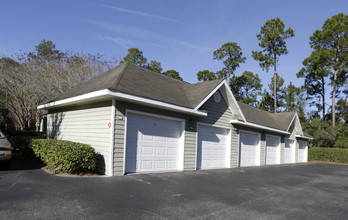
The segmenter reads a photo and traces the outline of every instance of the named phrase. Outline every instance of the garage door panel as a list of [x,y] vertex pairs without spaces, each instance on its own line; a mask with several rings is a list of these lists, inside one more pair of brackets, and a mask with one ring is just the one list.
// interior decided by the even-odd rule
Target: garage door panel
[[293,140],[287,139],[285,140],[284,157],[284,163],[294,163],[295,161],[295,141]]
[[308,150],[307,143],[304,141],[299,141],[298,157],[298,162],[307,162],[308,160]]
[[128,114],[127,131],[126,154],[126,172],[150,172],[172,170],[180,170],[179,163],[180,141],[182,132],[181,123],[180,121],[176,121],[135,114]]
[[215,127],[211,126],[200,125],[198,129],[198,133],[197,156],[197,168],[200,169],[224,168],[228,167],[227,156],[229,152],[230,145],[227,137],[229,133],[228,129],[220,128]]
[[259,147],[260,138],[259,134],[255,133],[244,132],[240,132],[240,165],[241,167],[254,166],[258,166],[260,162],[260,145]]
[[279,164],[280,164],[280,137],[278,136],[274,136],[266,135],[266,165]]

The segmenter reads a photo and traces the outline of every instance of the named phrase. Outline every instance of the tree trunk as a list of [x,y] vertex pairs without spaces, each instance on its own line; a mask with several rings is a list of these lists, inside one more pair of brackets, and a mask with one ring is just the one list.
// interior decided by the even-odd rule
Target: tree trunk
[[335,70],[334,77],[333,87],[332,102],[332,127],[335,127],[335,104],[336,88],[337,72],[337,70]]
[[274,57],[274,62],[275,60],[274,65],[274,86],[273,84],[274,88],[274,113],[278,112],[277,111],[277,90],[276,85],[277,87],[277,82],[276,67],[276,57]]
[[323,106],[322,113],[322,118],[324,121],[325,113],[326,115],[325,108],[325,82],[323,77],[322,80],[322,108]]

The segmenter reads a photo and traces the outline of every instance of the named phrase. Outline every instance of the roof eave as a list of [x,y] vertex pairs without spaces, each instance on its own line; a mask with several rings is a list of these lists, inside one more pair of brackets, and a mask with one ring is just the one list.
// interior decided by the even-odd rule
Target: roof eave
[[120,92],[118,91],[108,90],[108,94],[113,97],[115,97],[124,100],[149,106],[173,111],[197,116],[207,116],[207,113],[205,112],[194,109],[189,108],[180,106],[151,99],[141,97],[125,93]]
[[61,107],[68,105],[77,104],[82,102],[102,100],[108,98],[112,98],[112,97],[132,102],[149,106],[164,109],[196,116],[207,116],[207,112],[200,111],[193,109],[180,106],[159,101],[124,93],[107,89],[97,91],[78,96],[70,98],[44,104],[38,106],[37,109],[41,110],[46,109]]
[[269,131],[276,133],[284,134],[286,135],[290,135],[290,133],[286,131],[281,130],[269,127],[256,124],[248,122],[244,122],[237,120],[231,120],[230,122],[233,124],[235,124],[247,127],[258,129]]
[[104,90],[100,90],[92,92],[77,96],[61,100],[51,102],[39,105],[36,109],[40,110],[48,109],[56,107],[61,107],[67,105],[74,104],[90,100],[99,100],[103,97],[107,97],[108,95],[107,89],[102,89]]
[[301,135],[295,135],[296,138],[300,138],[304,139],[313,140],[313,138],[311,137],[309,137]]

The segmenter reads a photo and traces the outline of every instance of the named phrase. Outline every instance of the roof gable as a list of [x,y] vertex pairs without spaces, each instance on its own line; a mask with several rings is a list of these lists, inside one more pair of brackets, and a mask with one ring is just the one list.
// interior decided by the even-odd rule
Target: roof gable
[[294,112],[271,113],[248,105],[244,103],[240,102],[238,102],[239,105],[245,117],[246,121],[252,123],[272,128],[277,129],[284,131],[288,131],[290,125],[296,113]]

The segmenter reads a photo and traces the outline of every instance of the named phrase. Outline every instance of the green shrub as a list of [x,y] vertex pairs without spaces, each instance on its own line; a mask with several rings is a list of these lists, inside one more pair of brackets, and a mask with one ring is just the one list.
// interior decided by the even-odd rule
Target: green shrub
[[317,160],[322,161],[326,161],[342,163],[348,163],[348,149],[346,148],[329,148],[315,147],[311,147],[313,148],[309,148],[308,155],[308,160],[310,161]]
[[36,156],[37,156],[56,173],[62,172],[73,173],[83,173],[94,172],[96,168],[96,153],[94,148],[89,145],[69,141],[46,139],[32,139],[31,146]]

